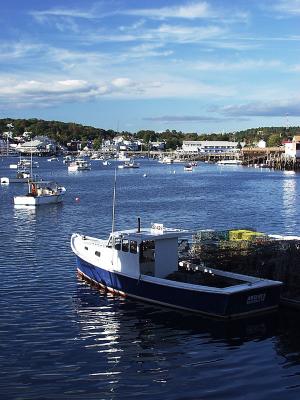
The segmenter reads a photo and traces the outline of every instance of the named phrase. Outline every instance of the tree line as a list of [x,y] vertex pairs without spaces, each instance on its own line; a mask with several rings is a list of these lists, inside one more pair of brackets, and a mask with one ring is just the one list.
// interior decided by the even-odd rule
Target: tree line
[[86,143],[93,140],[95,147],[100,147],[102,141],[112,139],[120,134],[126,139],[131,140],[141,139],[146,144],[150,142],[166,142],[166,149],[175,149],[182,146],[183,140],[218,140],[243,142],[250,146],[262,139],[266,141],[267,145],[271,147],[280,145],[285,140],[290,140],[295,135],[300,134],[300,127],[262,127],[233,132],[223,133],[195,133],[197,132],[184,133],[180,131],[166,129],[164,132],[157,132],[153,130],[141,130],[135,133],[124,131],[118,132],[111,129],[107,130],[100,128],[78,124],[71,122],[49,121],[38,119],[17,119],[5,118],[0,120],[0,132],[2,133],[8,130],[7,124],[13,124],[13,137],[22,136],[25,131],[30,132],[32,137],[39,135],[47,136],[52,139],[65,146],[72,140],[77,140]]

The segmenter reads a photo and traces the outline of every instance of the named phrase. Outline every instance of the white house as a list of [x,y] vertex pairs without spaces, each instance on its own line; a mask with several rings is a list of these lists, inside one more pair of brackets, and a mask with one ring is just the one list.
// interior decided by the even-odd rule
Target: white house
[[232,152],[234,153],[239,151],[238,142],[222,141],[183,141],[182,149],[184,152],[211,153],[227,153]]
[[294,136],[292,142],[286,142],[285,145],[285,157],[288,158],[293,158],[300,159],[300,136],[298,135],[299,136]]
[[260,148],[266,148],[266,141],[262,139],[258,141],[260,142],[257,143],[257,147]]

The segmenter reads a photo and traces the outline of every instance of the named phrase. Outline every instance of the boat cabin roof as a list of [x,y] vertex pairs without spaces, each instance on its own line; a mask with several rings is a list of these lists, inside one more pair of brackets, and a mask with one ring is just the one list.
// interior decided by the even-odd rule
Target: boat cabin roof
[[116,238],[121,238],[125,239],[129,238],[132,240],[142,241],[147,240],[159,240],[177,238],[183,235],[191,234],[192,232],[183,229],[167,228],[160,224],[153,224],[151,228],[141,228],[139,233],[137,229],[133,229],[120,231],[116,231],[110,235]]

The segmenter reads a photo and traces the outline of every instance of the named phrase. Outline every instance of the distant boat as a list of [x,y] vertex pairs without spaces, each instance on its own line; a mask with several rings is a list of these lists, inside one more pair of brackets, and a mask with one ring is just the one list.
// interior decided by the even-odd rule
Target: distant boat
[[193,170],[193,166],[191,164],[187,164],[184,166],[184,170],[187,171],[188,171],[192,172]]
[[122,169],[135,168],[139,168],[140,166],[139,164],[134,162],[134,160],[130,160],[132,161],[128,161],[123,164],[118,166],[118,168]]
[[18,168],[15,178],[7,177],[5,177],[1,178],[1,184],[18,183],[27,183],[27,182],[32,180],[31,176],[31,172],[27,169],[23,168]]
[[174,159],[171,157],[169,157],[165,156],[167,157],[163,157],[157,161],[160,163],[167,164],[172,164],[174,163]]
[[17,169],[18,168],[18,164],[10,164],[9,167],[11,169]]
[[37,168],[39,167],[39,163],[36,161],[31,160],[33,159],[27,159],[23,158],[22,160],[21,158],[17,165],[19,169],[20,168]]
[[62,202],[66,189],[63,187],[52,181],[35,180],[28,183],[28,191],[25,195],[15,196],[14,199],[14,204],[18,206],[38,206],[46,204],[53,204]]
[[235,159],[231,159],[229,160],[221,160],[216,163],[219,165],[224,165],[228,166],[233,165],[242,165],[242,161],[240,160]]
[[128,161],[128,163],[131,159],[127,154],[126,152],[122,151],[120,151],[118,155],[117,161],[124,161],[122,162]]
[[110,164],[109,160],[105,160],[101,163],[105,166],[111,165]]
[[91,165],[89,161],[82,159],[78,159],[76,160],[71,162],[68,166],[68,171],[72,172],[79,171],[91,170]]
[[70,155],[68,155],[63,158],[63,163],[68,165],[69,164],[74,161],[74,157]]
[[55,161],[59,161],[57,157],[54,156],[48,159],[46,160],[49,162]]

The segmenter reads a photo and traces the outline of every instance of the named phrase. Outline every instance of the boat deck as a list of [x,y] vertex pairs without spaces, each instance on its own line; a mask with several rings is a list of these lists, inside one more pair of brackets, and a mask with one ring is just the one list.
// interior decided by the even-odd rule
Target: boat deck
[[203,271],[176,271],[166,277],[166,279],[174,281],[192,284],[218,288],[224,288],[228,287],[243,284],[247,282],[242,280],[231,278],[232,277],[227,277],[216,275],[208,270],[207,272]]

